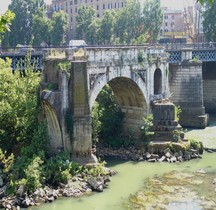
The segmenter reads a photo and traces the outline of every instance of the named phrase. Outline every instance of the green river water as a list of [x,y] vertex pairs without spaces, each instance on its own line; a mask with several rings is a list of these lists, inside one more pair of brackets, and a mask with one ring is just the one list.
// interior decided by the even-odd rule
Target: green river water
[[[130,210],[134,209],[145,210],[197,210],[212,210],[216,209],[216,184],[213,186],[213,180],[216,179],[216,153],[209,153],[205,152],[201,159],[192,160],[188,162],[176,163],[155,163],[109,160],[107,166],[118,172],[117,175],[113,176],[108,188],[102,193],[92,193],[88,195],[77,198],[65,198],[59,199],[52,203],[30,208],[28,210],[83,210]],[[195,137],[200,135],[205,137],[197,137],[205,143],[206,142],[212,148],[216,148],[216,126],[215,121],[205,130],[196,131],[196,130],[189,131],[186,136],[191,136]]]

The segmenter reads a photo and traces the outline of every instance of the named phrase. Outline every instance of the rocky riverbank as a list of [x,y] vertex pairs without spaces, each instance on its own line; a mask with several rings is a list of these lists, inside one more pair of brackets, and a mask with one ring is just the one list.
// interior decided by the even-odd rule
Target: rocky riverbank
[[[134,147],[131,147],[127,149],[123,148],[116,149],[110,148],[99,148],[97,151],[97,156],[101,157],[102,158],[110,158],[108,157],[115,158],[125,160],[139,161],[158,162],[168,162],[172,163],[177,162],[188,161],[192,159],[202,158],[202,157],[198,150],[192,148],[188,148],[188,150],[184,151],[173,152],[168,148],[162,149],[159,153],[153,152],[152,153],[150,148],[149,150],[143,149],[138,149]],[[206,151],[210,153],[216,152],[216,150],[207,148],[205,148]]]
[[[97,170],[95,165],[86,165],[87,170],[74,176],[67,184],[61,184],[57,187],[48,186],[44,186],[38,189],[34,192],[30,194],[27,193],[24,186],[22,184],[17,190],[16,195],[11,196],[7,193],[8,191],[8,183],[3,183],[0,175],[0,209],[8,209],[6,210],[15,209],[26,208],[30,206],[34,206],[42,204],[42,203],[51,202],[61,197],[76,197],[84,195],[92,192],[93,191],[101,192],[107,187],[109,183],[111,178],[116,172],[109,169],[103,166],[103,173],[97,172],[97,177],[92,170]],[[102,158],[109,157],[121,159],[126,160],[141,161],[154,162],[167,162],[171,163],[185,161],[196,158],[201,158],[201,156],[196,149],[190,148],[186,151],[179,151],[174,153],[168,148],[166,148],[157,153],[151,149],[148,150],[144,149],[138,149],[134,147],[129,147],[128,149],[122,148],[118,149],[106,148],[98,148],[96,152],[97,156]],[[216,152],[216,149],[205,148],[206,152],[212,153]],[[215,188],[215,181],[214,179],[213,184]]]
[[105,167],[103,169],[103,174],[99,174],[97,177],[88,172],[95,166],[89,165],[89,171],[83,172],[75,176],[66,184],[61,184],[56,188],[49,186],[45,186],[36,190],[36,191],[31,194],[27,193],[23,185],[21,185],[14,196],[11,196],[7,194],[8,187],[8,183],[1,183],[0,194],[0,209],[11,210],[9,209],[17,210],[21,208],[26,208],[30,206],[40,205],[40,204],[53,201],[58,198],[63,197],[77,197],[82,195],[87,194],[93,191],[102,192],[108,185],[108,181],[109,183],[112,175],[116,174],[116,172]]

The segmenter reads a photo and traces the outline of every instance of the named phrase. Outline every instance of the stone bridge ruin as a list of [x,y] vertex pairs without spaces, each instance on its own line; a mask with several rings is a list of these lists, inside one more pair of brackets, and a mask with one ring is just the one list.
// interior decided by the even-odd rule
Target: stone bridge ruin
[[[88,163],[96,161],[92,153],[91,122],[91,110],[98,95],[104,86],[107,84],[111,87],[121,109],[124,114],[124,130],[132,129],[137,139],[140,139],[140,128],[143,124],[143,117],[153,112],[151,102],[156,99],[170,98],[179,105],[183,105],[183,117],[191,118],[190,122],[196,126],[205,127],[207,123],[207,118],[203,104],[202,87],[200,73],[200,64],[183,60],[181,64],[174,64],[169,68],[168,56],[164,48],[160,47],[136,46],[117,46],[115,47],[89,47],[83,50],[83,55],[74,56],[74,52],[67,49],[66,58],[46,58],[44,63],[43,76],[41,84],[41,95],[42,107],[46,116],[49,132],[51,139],[51,147],[53,152],[64,150],[68,151],[71,155],[72,160],[76,161],[82,164]],[[188,91],[198,91],[193,93],[193,97],[190,98]],[[194,78],[189,72],[194,72]],[[185,86],[190,85],[186,89]]]

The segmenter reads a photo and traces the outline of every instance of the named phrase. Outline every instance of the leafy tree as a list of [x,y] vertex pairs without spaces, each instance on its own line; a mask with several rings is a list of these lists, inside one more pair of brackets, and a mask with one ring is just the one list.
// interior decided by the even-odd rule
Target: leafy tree
[[203,5],[205,3],[210,3],[208,4],[212,5],[214,0],[197,0],[197,2],[199,2]]
[[102,20],[98,18],[94,18],[88,28],[86,40],[85,41],[89,44],[98,44],[99,37],[99,33],[101,21]]
[[96,11],[90,6],[84,5],[84,4],[79,7],[78,13],[76,17],[77,26],[76,31],[76,38],[81,39],[83,39],[87,41],[88,37],[88,32],[90,28],[89,26],[90,26],[96,16]]
[[[37,113],[38,115],[37,106],[37,96],[40,78],[33,71],[27,70],[24,74],[17,70],[13,74],[10,66],[11,64],[11,60],[3,61],[5,60],[0,59],[0,147],[5,151],[11,152],[18,146],[25,145],[30,142],[35,129],[37,125]],[[21,77],[20,75],[25,75],[25,77]]]
[[160,30],[162,22],[162,11],[160,3],[160,0],[147,0],[145,3],[143,11],[144,30],[147,36],[146,38],[148,42],[156,41],[158,37]]
[[216,1],[213,1],[211,8],[208,4],[206,7],[207,7],[207,10],[205,11],[203,16],[204,18],[203,24],[204,32],[208,41],[216,41],[216,22],[215,18],[216,8]]
[[148,35],[145,34],[143,34],[137,38],[133,40],[132,39],[132,44],[136,44],[139,45],[147,43],[146,42],[146,36]]
[[0,15],[0,38],[5,32],[10,31],[11,21],[14,19],[15,15],[16,14],[12,13],[9,9],[7,12],[2,15]]
[[15,17],[12,22],[11,33],[7,33],[6,35],[3,43],[4,45],[15,46],[18,44],[27,44],[31,43],[32,39],[32,30],[33,16],[37,13],[38,9],[39,8],[44,6],[44,1],[42,0],[36,0],[38,1],[32,0],[13,0],[11,4],[9,6],[9,10],[10,10],[16,15],[16,19]]
[[101,131],[101,123],[99,119],[99,115],[100,115],[98,107],[99,107],[99,105],[97,101],[95,101],[94,106],[92,109],[91,113],[92,121],[92,138],[93,144],[96,144],[98,142],[99,134]]
[[94,140],[98,140],[96,139],[99,138],[101,143],[102,142],[106,144],[106,145],[110,145],[115,147],[119,147],[123,145],[124,144],[123,133],[123,119],[124,115],[121,111],[114,96],[111,88],[107,85],[102,90],[98,96],[94,107],[92,113],[93,121],[92,119],[93,125],[93,136]]
[[158,37],[162,22],[162,12],[159,0],[149,0],[145,1],[143,11],[139,0],[128,0],[126,7],[118,11],[116,17],[115,33],[117,38],[116,39],[116,43],[125,44],[129,44],[133,43],[142,44],[145,42],[149,42],[156,41]]
[[116,14],[114,10],[107,10],[104,14],[102,19],[101,21],[100,28],[98,34],[99,32],[99,38],[101,42],[105,44],[109,44],[111,43],[111,39],[113,35],[114,26],[115,24],[115,19],[116,21],[115,16]]
[[48,44],[50,45],[51,43],[51,36],[52,24],[51,19],[47,18],[46,13],[45,15],[44,9],[39,9],[37,13],[33,16],[32,30],[33,38],[33,45],[39,46],[40,45],[42,41],[44,41]]
[[120,43],[123,44],[130,44],[132,40],[138,37],[144,32],[143,29],[143,19],[142,14],[140,1],[138,0],[128,0],[125,8],[122,9],[117,12],[117,18],[115,28],[116,37],[118,38]]
[[52,45],[61,45],[65,43],[67,28],[67,15],[64,11],[61,11],[54,13],[52,17],[52,24],[51,37],[51,41]]

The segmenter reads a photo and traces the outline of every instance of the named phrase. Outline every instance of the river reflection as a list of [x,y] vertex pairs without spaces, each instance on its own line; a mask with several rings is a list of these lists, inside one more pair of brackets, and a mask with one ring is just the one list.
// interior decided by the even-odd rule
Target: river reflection
[[[216,207],[216,193],[212,183],[214,178],[216,178],[216,166],[215,162],[216,158],[216,153],[205,153],[202,159],[192,160],[188,162],[176,163],[154,163],[125,161],[109,160],[107,165],[118,172],[118,174],[114,176],[108,188],[102,193],[93,193],[89,195],[78,198],[66,198],[60,199],[50,204],[46,204],[36,207],[28,208],[32,210],[55,210],[60,209],[65,210],[69,209],[74,210],[110,210],[149,209],[147,210],[154,209],[184,210],[188,209],[192,210],[207,209],[204,207]],[[148,206],[144,205],[148,200]],[[200,173],[196,173],[199,169]]]

